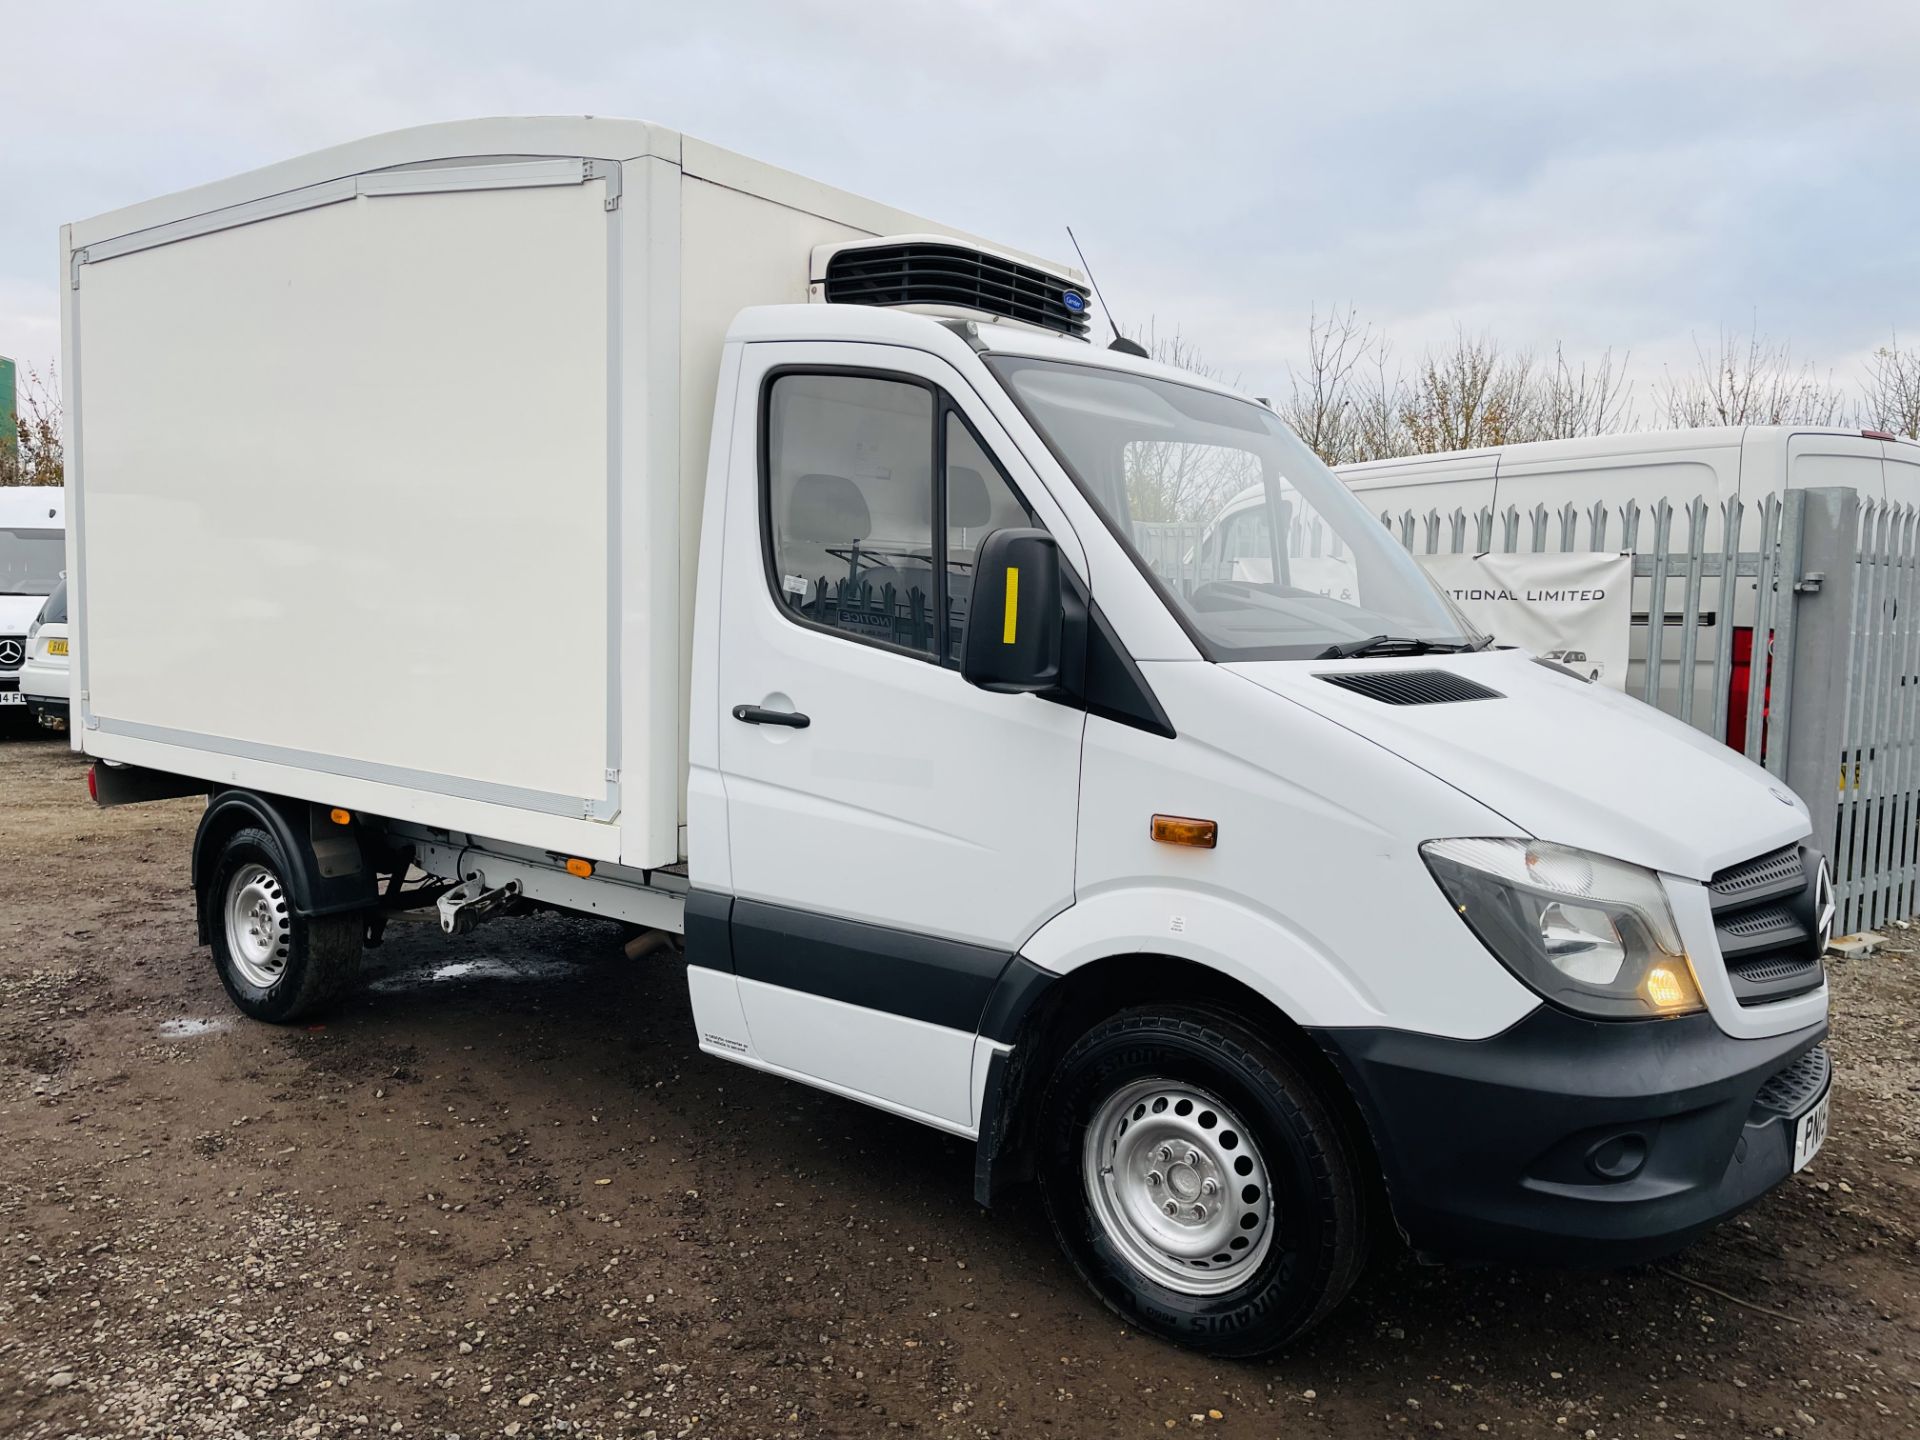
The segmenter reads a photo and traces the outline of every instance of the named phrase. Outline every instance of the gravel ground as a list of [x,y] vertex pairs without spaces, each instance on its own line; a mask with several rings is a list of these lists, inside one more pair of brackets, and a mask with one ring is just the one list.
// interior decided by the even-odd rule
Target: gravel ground
[[1131,1334],[1080,1290],[1031,1205],[989,1216],[970,1202],[971,1150],[953,1138],[698,1054],[677,965],[624,961],[609,927],[548,917],[502,922],[458,943],[411,923],[370,956],[370,983],[324,1025],[280,1030],[236,1019],[192,930],[186,863],[196,801],[96,811],[63,741],[0,741],[0,1433],[21,1436],[553,1436],[1087,1435],[1374,1436],[1425,1432],[1626,1437],[1920,1435],[1919,943],[1835,970],[1837,1093],[1832,1140],[1811,1168],[1669,1265],[1608,1274],[1425,1269],[1384,1245],[1359,1289],[1329,1325],[1293,1354],[1255,1365],[1214,1362]]

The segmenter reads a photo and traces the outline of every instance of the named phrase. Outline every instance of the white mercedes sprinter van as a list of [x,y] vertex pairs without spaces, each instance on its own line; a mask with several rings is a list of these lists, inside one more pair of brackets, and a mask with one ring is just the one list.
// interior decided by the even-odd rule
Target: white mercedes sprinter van
[[[1360,502],[1265,407],[1208,381],[1088,341],[1088,293],[1076,274],[636,121],[486,120],[384,135],[69,227],[66,338],[74,448],[74,730],[102,804],[204,792],[191,866],[202,936],[237,1007],[285,1023],[339,997],[395,909],[431,904],[449,933],[533,904],[646,926],[632,953],[683,954],[701,1050],[975,1139],[983,1202],[1032,1180],[1079,1272],[1130,1324],[1223,1354],[1258,1354],[1301,1334],[1342,1299],[1376,1235],[1396,1229],[1423,1255],[1595,1263],[1657,1256],[1753,1201],[1810,1159],[1825,1133],[1827,882],[1803,806],[1761,771],[1695,732],[1473,633]],[[1240,578],[1168,584],[1133,543],[1140,477],[1190,447],[1215,447],[1257,475],[1273,538],[1310,515],[1350,556],[1351,594],[1323,595],[1285,542]],[[506,704],[482,658],[545,644],[544,694]],[[516,383],[543,427],[493,424],[498,356],[538,355]],[[227,397],[220,426],[179,427],[189,391]],[[359,395],[353,454],[310,444]]]
[[28,654],[28,633],[46,601],[60,581],[66,563],[65,526],[65,493],[63,487],[24,486],[0,488],[0,705],[24,717],[29,709],[20,687],[20,672]]

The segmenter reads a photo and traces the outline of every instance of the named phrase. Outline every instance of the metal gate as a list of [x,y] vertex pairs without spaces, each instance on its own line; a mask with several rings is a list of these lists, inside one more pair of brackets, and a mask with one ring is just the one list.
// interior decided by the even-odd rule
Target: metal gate
[[1858,504],[1855,551],[1845,568],[1851,577],[1851,623],[1835,643],[1845,645],[1844,692],[1820,699],[1837,714],[1837,745],[1828,780],[1837,797],[1838,823],[1834,859],[1839,931],[1853,932],[1910,916],[1920,907],[1915,885],[1920,849],[1916,845],[1916,800],[1920,798],[1920,510],[1871,499]]

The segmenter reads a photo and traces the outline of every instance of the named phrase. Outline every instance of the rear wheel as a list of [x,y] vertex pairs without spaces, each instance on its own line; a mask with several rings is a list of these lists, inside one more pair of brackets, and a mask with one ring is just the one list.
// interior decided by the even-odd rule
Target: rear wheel
[[1311,1079],[1263,1036],[1221,1012],[1171,1007],[1126,1012],[1091,1029],[1061,1058],[1043,1103],[1049,1126],[1040,1160],[1044,1200],[1060,1240],[1083,1277],[1110,1307],[1141,1329],[1224,1356],[1250,1356],[1277,1349],[1318,1323],[1346,1295],[1363,1265],[1366,1239],[1361,1195],[1347,1138]]
[[237,831],[224,844],[203,893],[216,968],[231,999],[250,1018],[284,1024],[318,1012],[351,988],[358,975],[365,921],[360,915],[302,916],[293,909],[288,881],[289,864],[277,840],[265,829],[250,827]]

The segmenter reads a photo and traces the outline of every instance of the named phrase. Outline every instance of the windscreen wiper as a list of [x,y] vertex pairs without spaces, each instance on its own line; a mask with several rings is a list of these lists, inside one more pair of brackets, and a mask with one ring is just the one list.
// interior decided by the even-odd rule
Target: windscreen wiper
[[1337,643],[1329,646],[1313,658],[1320,659],[1334,659],[1355,658],[1368,655],[1416,655],[1432,653],[1454,653],[1479,647],[1440,641],[1431,641],[1415,637],[1380,634],[1353,641]]

